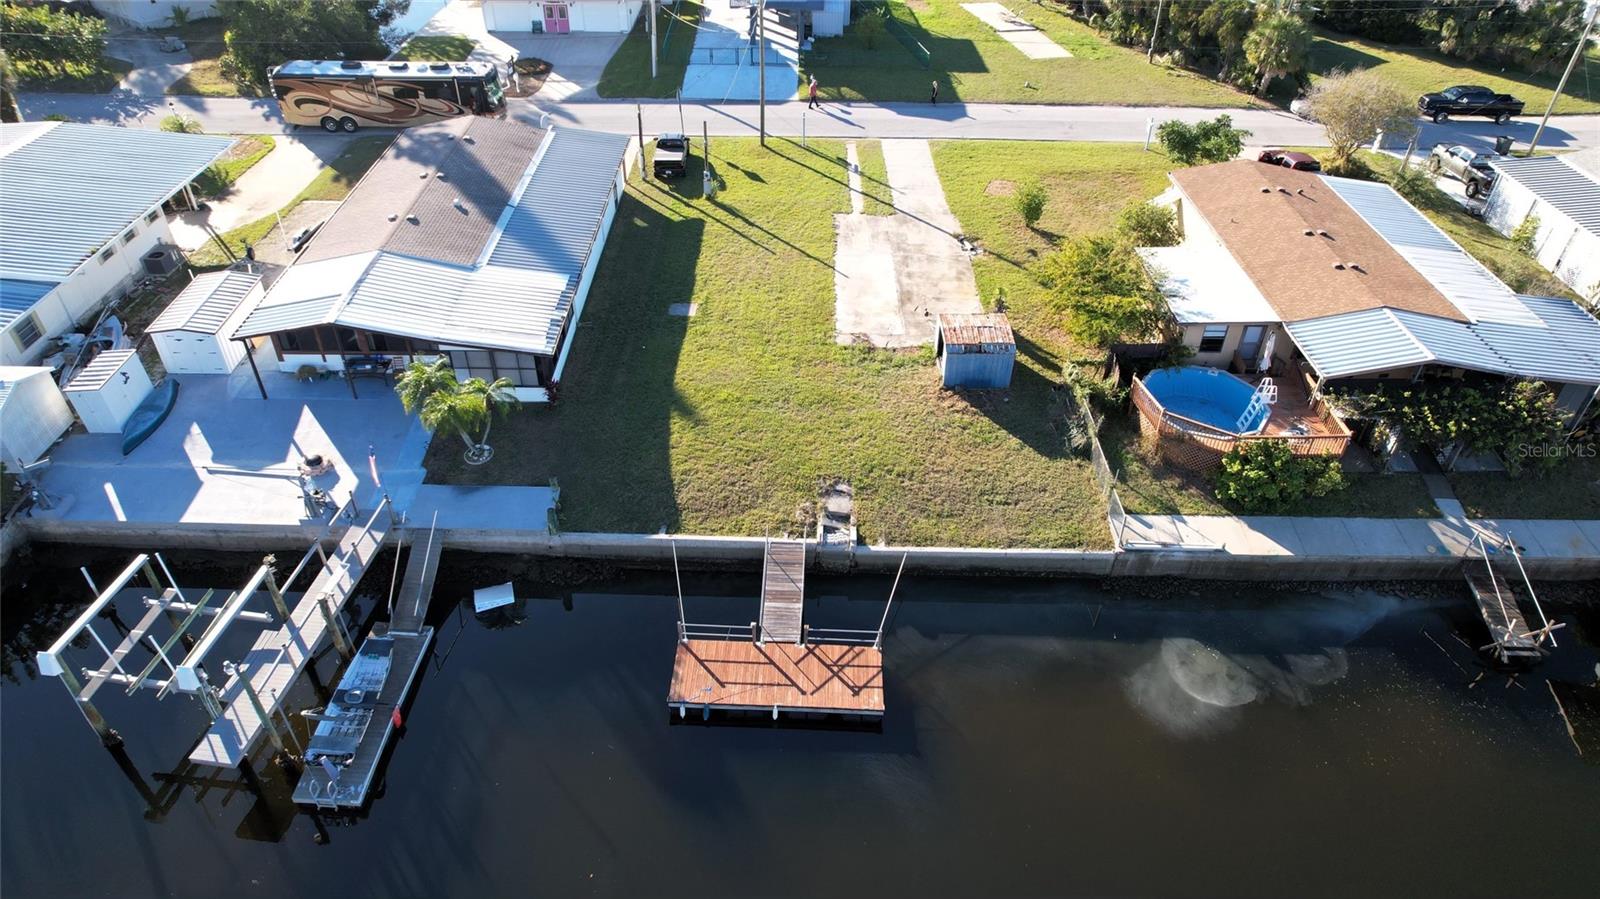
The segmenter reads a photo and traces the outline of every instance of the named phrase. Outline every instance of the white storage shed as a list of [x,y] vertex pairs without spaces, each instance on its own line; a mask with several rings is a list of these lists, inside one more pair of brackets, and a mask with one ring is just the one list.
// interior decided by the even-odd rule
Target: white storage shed
[[135,349],[104,351],[78,374],[63,391],[87,430],[94,433],[120,433],[130,415],[153,389],[153,385]]
[[1499,158],[1490,163],[1499,173],[1485,207],[1483,219],[1499,233],[1509,236],[1531,216],[1538,221],[1532,251],[1538,262],[1581,296],[1592,298],[1600,294],[1600,181],[1566,157],[1543,156],[1526,158]]
[[168,373],[181,374],[227,374],[243,361],[246,354],[246,344],[229,337],[264,293],[260,274],[229,270],[198,275],[147,328]]
[[52,369],[41,366],[0,366],[0,454],[0,460],[11,466],[27,465],[37,460],[73,423],[73,414],[52,376]]

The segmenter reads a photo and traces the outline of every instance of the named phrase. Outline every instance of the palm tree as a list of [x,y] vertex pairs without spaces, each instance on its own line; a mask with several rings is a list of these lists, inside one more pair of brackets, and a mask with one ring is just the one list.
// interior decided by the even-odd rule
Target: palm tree
[[1258,22],[1245,39],[1244,48],[1248,62],[1255,67],[1260,77],[1256,92],[1256,96],[1265,96],[1268,86],[1278,77],[1299,72],[1305,68],[1313,36],[1303,19],[1289,12],[1275,12]]
[[[459,434],[467,447],[464,458],[468,465],[481,465],[493,458],[493,449],[487,443],[494,415],[508,413],[520,405],[509,379],[500,378],[491,383],[476,377],[463,382],[458,380],[449,360],[441,358],[432,363],[413,362],[399,378],[396,388],[406,412],[418,414],[423,425],[431,431],[452,430]],[[481,428],[481,435],[475,442],[469,434]]]

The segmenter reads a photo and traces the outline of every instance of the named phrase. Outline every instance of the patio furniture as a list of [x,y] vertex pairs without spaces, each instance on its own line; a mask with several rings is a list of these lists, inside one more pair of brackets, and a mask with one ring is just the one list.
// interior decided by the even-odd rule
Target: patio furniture
[[313,382],[321,377],[326,373],[316,365],[306,364],[298,367],[296,371],[296,380],[303,382]]
[[371,356],[352,356],[346,358],[344,369],[346,379],[353,379],[359,377],[376,377],[387,381],[393,360],[389,357]]

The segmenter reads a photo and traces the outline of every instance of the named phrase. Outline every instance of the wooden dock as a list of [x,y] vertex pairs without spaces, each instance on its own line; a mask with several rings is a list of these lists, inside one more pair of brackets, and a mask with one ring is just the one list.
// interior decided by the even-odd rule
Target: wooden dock
[[288,622],[274,630],[264,631],[237,665],[240,673],[228,678],[218,698],[224,710],[188,757],[190,762],[221,767],[236,766],[264,733],[263,723],[239,678],[246,675],[269,714],[278,709],[293,683],[330,636],[329,621],[321,605],[325,596],[330,616],[338,618],[368,566],[385,541],[390,528],[389,509],[381,504],[363,526],[350,526],[302,598],[291,610]]
[[412,545],[397,598],[391,613],[390,632],[419,632],[425,620],[437,575],[439,559],[442,553],[443,541],[437,540],[431,532],[423,543]]
[[769,541],[765,549],[759,624],[762,641],[797,644],[802,641],[802,627],[805,569],[805,543],[800,541]]
[[774,642],[763,645],[743,640],[717,639],[689,639],[678,644],[667,702],[684,717],[692,709],[771,712],[776,717],[781,713],[822,713],[882,717],[884,711],[882,652],[870,646],[837,644],[800,645]]
[[340,770],[338,784],[334,783],[325,769],[315,764],[307,764],[292,794],[295,804],[329,810],[356,810],[365,804],[384,754],[398,728],[399,712],[410,692],[431,644],[434,633],[432,627],[424,627],[417,633],[392,633],[395,642],[389,671],[376,704],[372,708],[372,718],[352,760]]
[[1486,566],[1467,571],[1466,580],[1496,648],[1503,658],[1522,657],[1539,658],[1543,655],[1538,638],[1529,627],[1509,583],[1495,572],[1491,566]]

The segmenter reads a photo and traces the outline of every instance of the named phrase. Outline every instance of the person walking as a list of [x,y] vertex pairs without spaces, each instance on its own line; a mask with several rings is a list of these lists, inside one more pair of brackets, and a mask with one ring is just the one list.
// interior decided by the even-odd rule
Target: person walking
[[936,105],[939,91],[939,83],[936,79],[931,82],[931,88],[930,103]]
[[810,76],[809,87],[809,98],[808,109],[816,108],[820,105],[818,101],[818,84],[815,74]]

